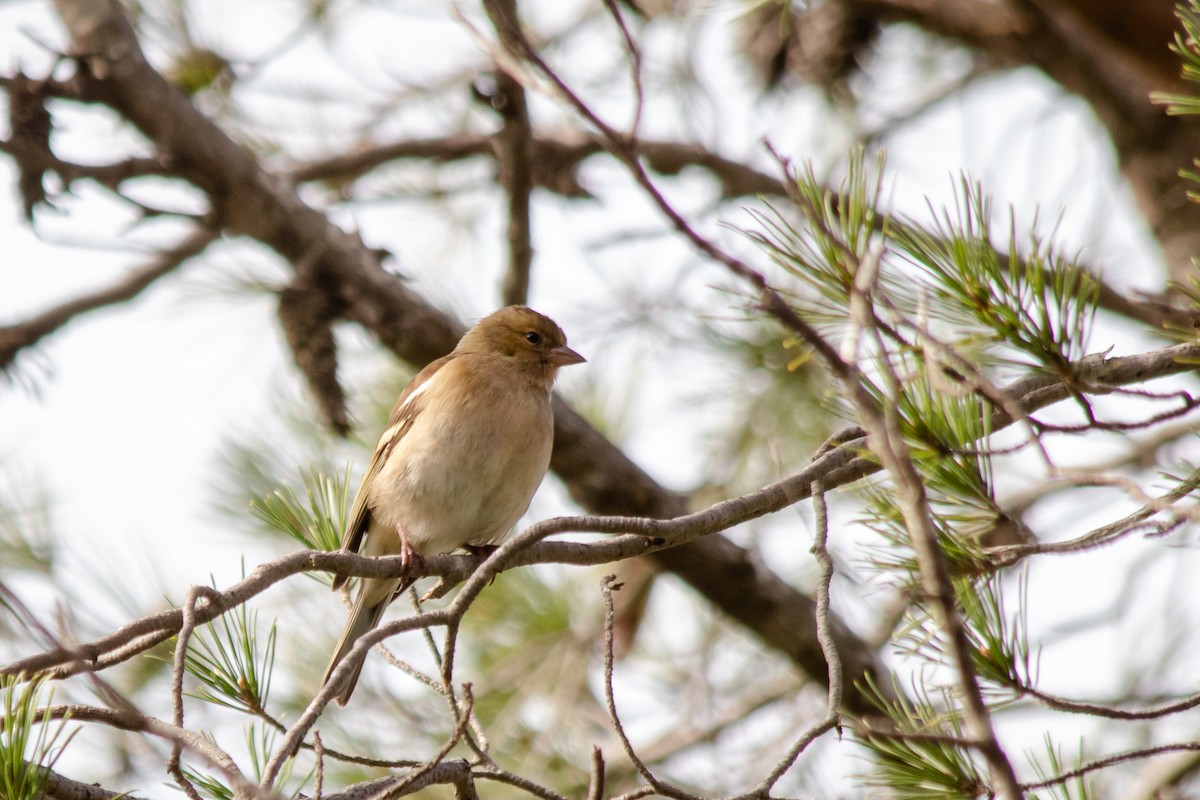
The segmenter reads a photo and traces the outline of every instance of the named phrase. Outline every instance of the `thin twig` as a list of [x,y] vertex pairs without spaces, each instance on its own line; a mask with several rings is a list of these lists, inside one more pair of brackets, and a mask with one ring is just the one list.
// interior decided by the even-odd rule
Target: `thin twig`
[[1166,753],[1186,751],[1200,751],[1200,741],[1191,741],[1153,746],[1128,751],[1096,759],[1042,781],[1026,783],[1020,787],[1024,790],[1030,792],[1064,783],[1091,772],[1128,762]]
[[[182,610],[182,620],[172,664],[172,682],[173,724],[179,729],[184,729],[184,713],[183,684],[186,671],[187,652],[191,637],[196,627],[196,606],[201,598],[210,601],[216,592],[209,587],[197,585],[188,590]],[[177,741],[172,746],[166,766],[167,771],[191,800],[202,800],[197,789],[182,771],[180,762],[183,750],[183,744]]]
[[514,773],[494,767],[490,767],[480,770],[476,770],[473,774],[477,779],[490,780],[512,786],[542,800],[570,800],[566,796],[552,790]]
[[1015,686],[1015,690],[1022,694],[1036,699],[1048,707],[1056,710],[1110,719],[1129,720],[1145,720],[1161,718],[1200,706],[1200,691],[1179,700],[1150,708],[1135,710],[1120,709],[1110,706],[1072,700],[1042,692],[1030,686]]
[[830,589],[835,570],[833,560],[827,549],[828,531],[828,515],[823,486],[819,481],[813,483],[811,493],[814,509],[814,541],[811,550],[819,567],[819,574],[816,592],[816,613],[817,637],[828,666],[827,708],[825,716],[803,733],[753,791],[743,797],[748,798],[769,798],[772,789],[810,744],[830,730],[840,729],[840,714],[843,690],[843,673],[841,660],[833,637],[830,616]]
[[444,761],[423,772],[419,778],[410,778],[410,773],[389,776],[354,785],[341,791],[325,795],[324,800],[369,800],[378,796],[393,797],[413,794],[432,785],[450,785],[455,787],[455,800],[478,800],[473,791],[473,775],[470,765],[464,760],[456,759]]
[[592,747],[590,777],[586,800],[603,800],[605,791],[605,765],[602,752],[599,746]]
[[[524,86],[499,64],[495,72],[496,88],[491,100],[493,107],[502,118],[502,127],[496,138],[497,147],[496,158],[499,170],[499,178],[508,195],[508,233],[509,260],[502,291],[504,305],[522,305],[527,302],[530,284],[530,274],[533,261],[531,199],[533,188],[533,134]],[[494,26],[520,28],[516,0],[497,0],[485,6]]]
[[[1157,498],[1148,497],[1135,485],[1131,486],[1123,481],[1119,482],[1123,489],[1142,496],[1145,506],[1120,519],[1102,526],[1081,536],[1063,542],[1037,542],[988,548],[987,553],[997,567],[1009,566],[1031,555],[1044,554],[1069,554],[1097,548],[1111,543],[1131,533],[1152,517],[1160,513],[1169,512],[1173,518],[1164,524],[1173,524],[1180,520],[1196,519],[1200,513],[1200,504],[1194,504],[1185,509],[1180,509],[1174,504],[1196,491],[1196,475]],[[1073,485],[1113,485],[1113,481],[1090,473],[1082,473],[1075,476],[1076,480]]]
[[322,795],[325,761],[324,756],[325,754],[319,731],[313,733],[313,747],[315,759],[314,800],[322,800]]
[[655,790],[651,787],[639,787],[612,798],[609,800],[640,800],[645,797],[652,796]]
[[[980,743],[979,750],[988,764],[994,791],[1007,800],[1020,800],[1022,793],[1013,767],[997,738],[979,684],[966,627],[959,613],[953,584],[932,523],[928,497],[901,431],[896,403],[888,403],[882,409],[864,387],[858,371],[858,332],[879,336],[871,306],[882,252],[875,248],[859,263],[849,301],[852,350],[844,349],[841,364],[830,364],[854,404],[860,424],[867,431],[869,444],[892,479],[897,502],[917,558],[922,588],[926,597],[932,602],[945,635],[963,703],[964,719],[972,738]],[[894,397],[898,397],[901,390],[899,378],[884,361],[884,376]]]
[[629,56],[630,72],[635,96],[634,113],[626,139],[635,147],[639,134],[644,108],[645,94],[642,76],[643,70],[643,62],[641,50],[631,32],[616,0],[603,0],[605,8],[613,19],[621,34],[625,49]]
[[451,735],[433,758],[423,765],[412,770],[398,783],[388,785],[375,794],[371,796],[370,800],[386,800],[409,793],[406,789],[419,781],[431,772],[443,762],[448,754],[461,739],[466,728],[465,721],[470,715],[474,700],[470,684],[464,684],[463,691],[467,709],[467,713],[460,716]]
[[620,589],[622,585],[616,581],[616,576],[608,575],[601,580],[601,590],[605,606],[604,627],[604,663],[603,668],[605,699],[611,724],[632,764],[657,794],[682,800],[700,800],[696,796],[657,778],[636,753],[625,731],[616,707],[615,696],[613,688],[614,656],[614,631],[615,613],[612,592]]
[[[1162,427],[1141,440],[1131,440],[1131,446],[1128,451],[1104,461],[1091,463],[1086,467],[1077,467],[1065,469],[1072,474],[1089,473],[1104,474],[1131,467],[1147,467],[1155,463],[1154,457],[1160,449],[1174,444],[1186,436],[1195,436],[1200,423],[1190,421]],[[1013,515],[1022,514],[1038,501],[1053,493],[1075,487],[1067,481],[1044,481],[1027,491],[1007,498],[1003,504],[1004,510]]]

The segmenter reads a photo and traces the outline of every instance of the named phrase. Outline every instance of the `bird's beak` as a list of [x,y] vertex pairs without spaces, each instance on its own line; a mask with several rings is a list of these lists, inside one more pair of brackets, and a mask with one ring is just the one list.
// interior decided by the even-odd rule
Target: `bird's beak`
[[548,359],[549,363],[556,367],[560,367],[587,362],[585,358],[567,346],[563,345],[552,349],[548,353]]

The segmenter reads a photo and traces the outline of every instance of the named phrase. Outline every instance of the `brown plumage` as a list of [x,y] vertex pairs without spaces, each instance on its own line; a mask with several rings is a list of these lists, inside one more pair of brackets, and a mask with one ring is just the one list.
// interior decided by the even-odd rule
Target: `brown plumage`
[[[401,393],[362,480],[343,537],[341,548],[372,556],[401,555],[408,559],[449,552],[464,545],[480,546],[498,543],[524,514],[548,467],[554,431],[550,395],[558,368],[585,360],[567,346],[563,332],[552,320],[524,306],[509,306],[489,315],[463,336],[453,352],[422,369]],[[345,628],[323,679],[324,685],[358,639],[377,626],[387,605],[412,582],[405,579],[363,579]],[[342,686],[337,701],[345,706],[354,688],[362,665],[361,660]],[[332,583],[337,590],[347,579],[339,576]]]

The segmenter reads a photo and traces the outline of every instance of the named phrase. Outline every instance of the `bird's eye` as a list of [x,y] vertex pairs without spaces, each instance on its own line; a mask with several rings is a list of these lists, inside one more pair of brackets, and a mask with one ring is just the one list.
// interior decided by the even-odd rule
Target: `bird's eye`
[[528,331],[525,335],[526,340],[532,344],[537,345],[541,343],[542,339],[541,335],[535,331]]

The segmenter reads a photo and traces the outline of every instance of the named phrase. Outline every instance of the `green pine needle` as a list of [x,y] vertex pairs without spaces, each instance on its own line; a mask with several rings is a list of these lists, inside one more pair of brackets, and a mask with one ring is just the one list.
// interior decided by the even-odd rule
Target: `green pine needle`
[[977,584],[962,580],[956,582],[956,593],[966,624],[974,661],[980,678],[1000,688],[1015,691],[1011,699],[1016,701],[1025,686],[1033,686],[1036,680],[1036,669],[1029,645],[1026,601],[1027,595],[1027,576],[1023,575],[1018,592],[1018,608],[1012,615],[1007,611],[1000,577],[994,575]]
[[[257,724],[250,724],[244,727],[246,746],[252,772],[256,781],[261,780],[264,769],[273,754],[278,732],[273,728]],[[184,767],[183,774],[191,781],[202,796],[211,800],[234,800],[236,793],[216,777]],[[276,792],[280,797],[298,798],[315,774],[315,768],[299,779],[294,774],[296,763],[295,757],[291,757],[284,764],[276,780]]]
[[867,685],[865,693],[893,724],[898,735],[892,736],[885,732],[865,733],[871,729],[863,725],[857,741],[873,753],[872,771],[864,777],[867,783],[885,789],[889,795],[915,800],[955,800],[989,796],[989,791],[970,749],[954,740],[967,740],[959,718],[952,710],[951,697],[944,690],[941,704],[934,705],[921,685],[914,684],[909,700],[903,691],[893,692],[895,699],[889,700],[873,685]]
[[221,706],[254,714],[263,713],[267,706],[275,655],[276,627],[272,624],[260,651],[257,624],[257,613],[251,614],[243,604],[195,631],[191,639],[185,662],[186,669],[202,686],[188,695]]
[[[881,153],[873,169],[866,167],[863,148],[858,148],[851,153],[846,176],[835,192],[818,179],[810,164],[795,176],[791,193],[795,209],[801,213],[804,225],[797,225],[789,210],[769,206],[769,212],[750,211],[759,229],[741,231],[763,250],[772,261],[799,281],[802,289],[789,297],[795,308],[808,319],[822,327],[843,325],[857,267],[878,235],[886,235],[887,223],[878,210],[883,189],[884,161]],[[902,295],[902,285],[895,284],[886,273],[882,279],[892,295]]]
[[[1036,758],[1032,751],[1028,754],[1030,763],[1040,782],[1049,780],[1081,767],[1085,762],[1085,754],[1082,740],[1080,741],[1078,754],[1072,763],[1068,764],[1047,733],[1044,740],[1046,751],[1046,760]],[[1080,775],[1072,779],[1058,783],[1030,795],[1038,800],[1094,800],[1097,796],[1086,775]]]
[[201,796],[210,800],[234,800],[235,794],[233,790],[212,776],[195,771],[185,766],[182,770],[184,775],[195,787]]
[[[1200,0],[1188,0],[1187,4],[1180,3],[1176,7],[1176,15],[1180,20],[1184,30],[1176,33],[1170,49],[1182,59],[1181,75],[1187,80],[1194,83],[1200,83]],[[1191,115],[1200,114],[1200,98],[1193,96],[1167,92],[1152,92],[1151,97],[1152,102],[1167,106],[1167,113],[1171,115]]]
[[286,481],[272,494],[252,499],[251,511],[272,529],[284,533],[309,549],[332,551],[338,549],[345,525],[349,502],[350,468],[348,464],[343,474],[329,477],[311,469],[303,475],[303,497]]
[[53,696],[52,690],[43,691],[48,678],[42,677],[26,683],[23,675],[0,678],[0,710],[4,711],[0,723],[0,796],[8,800],[41,800],[46,790],[50,770],[75,733],[65,733],[67,718],[62,718],[56,726],[51,719],[49,704]]
[[957,191],[955,211],[943,210],[935,224],[928,228],[911,221],[893,226],[890,242],[901,258],[917,271],[929,294],[929,314],[960,329],[964,327],[1033,359],[1034,364],[1060,372],[1068,368],[1069,362],[1086,354],[1091,321],[1095,315],[1099,286],[1086,269],[1066,259],[1037,232],[1029,233],[1024,254],[1015,222],[1011,219],[1005,237],[1005,253],[996,245],[991,204],[980,185],[963,178]]

